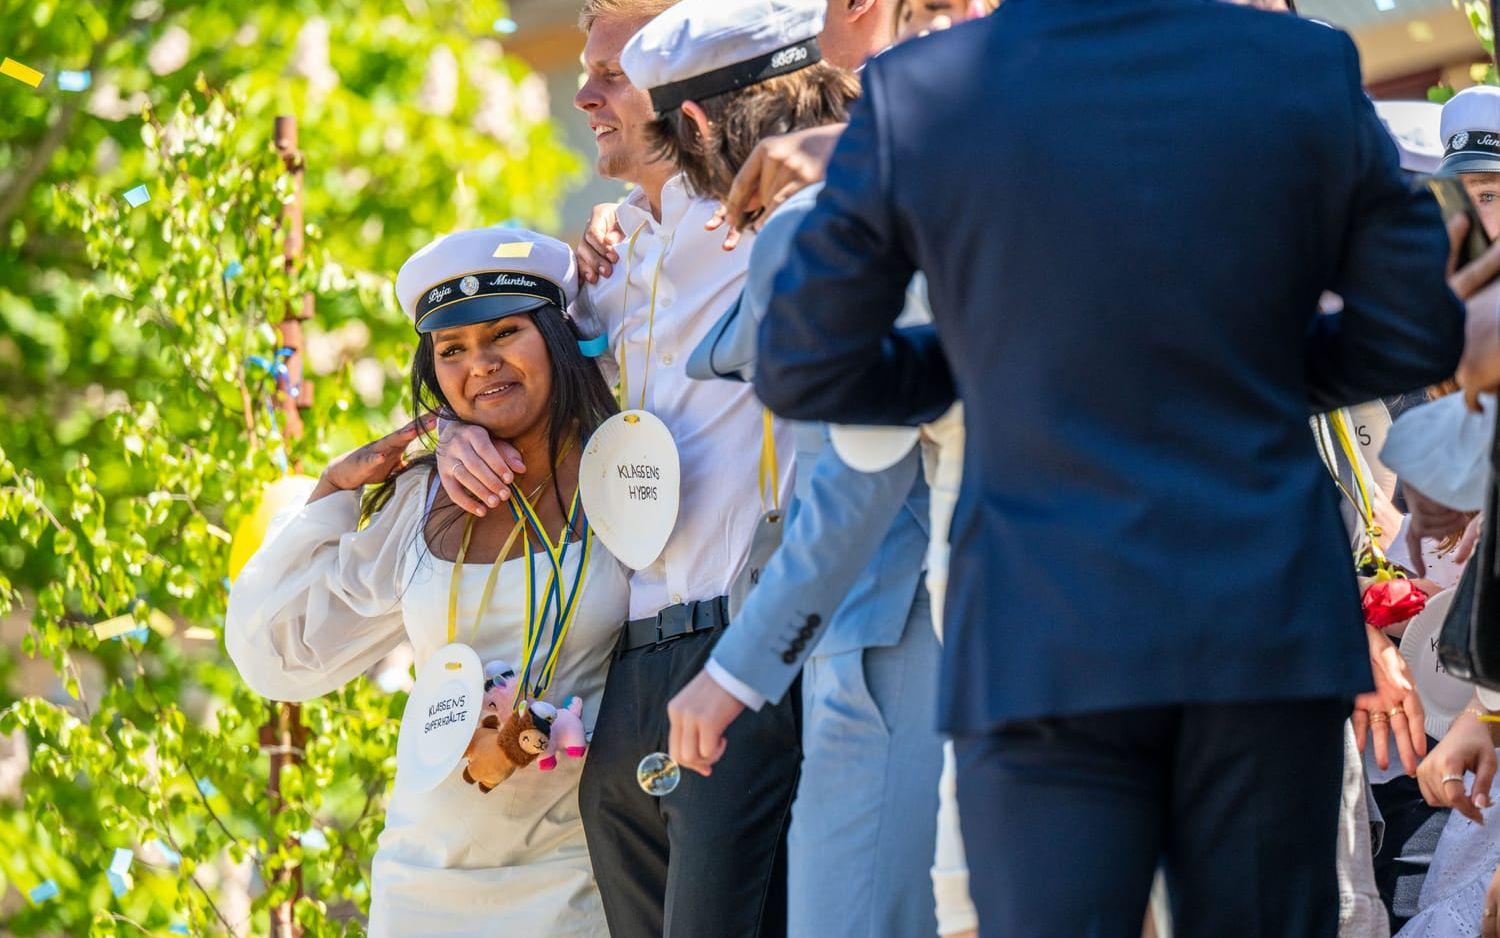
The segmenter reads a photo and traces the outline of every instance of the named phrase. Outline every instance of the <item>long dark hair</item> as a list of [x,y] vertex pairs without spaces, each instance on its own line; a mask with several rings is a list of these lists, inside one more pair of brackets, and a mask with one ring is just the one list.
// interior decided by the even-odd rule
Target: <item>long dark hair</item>
[[[581,353],[578,343],[581,337],[573,323],[555,305],[548,304],[526,315],[533,321],[547,348],[551,367],[551,395],[548,412],[549,464],[557,465],[569,434],[576,434],[574,445],[580,446],[608,417],[618,412],[618,405],[597,365]],[[418,420],[432,414],[448,420],[458,420],[438,381],[432,335],[421,333],[411,364],[410,379],[413,419]],[[378,511],[394,492],[396,479],[403,473],[421,465],[435,467],[435,452],[429,452],[414,459],[370,493],[363,512],[366,518]],[[568,514],[559,483],[554,476],[551,489],[564,518]],[[463,511],[454,507],[456,512],[440,529],[462,517]]]

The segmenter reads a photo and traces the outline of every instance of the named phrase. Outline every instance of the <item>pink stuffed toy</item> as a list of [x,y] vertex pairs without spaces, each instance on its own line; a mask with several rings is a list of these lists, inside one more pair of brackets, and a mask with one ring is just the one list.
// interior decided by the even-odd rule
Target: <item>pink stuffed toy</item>
[[[538,768],[542,771],[550,771],[556,768],[558,749],[562,750],[572,759],[582,758],[586,751],[585,731],[582,720],[583,702],[581,698],[574,696],[569,698],[564,708],[560,710],[553,708],[551,731],[546,753],[538,762]],[[533,707],[547,706],[538,701]]]

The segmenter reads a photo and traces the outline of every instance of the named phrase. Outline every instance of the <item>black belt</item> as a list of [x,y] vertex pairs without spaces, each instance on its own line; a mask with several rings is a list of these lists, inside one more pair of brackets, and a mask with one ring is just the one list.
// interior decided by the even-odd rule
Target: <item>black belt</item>
[[628,621],[625,625],[622,651],[627,652],[643,647],[662,643],[691,634],[713,631],[728,624],[727,597],[722,596],[709,600],[681,603],[668,607],[651,617]]

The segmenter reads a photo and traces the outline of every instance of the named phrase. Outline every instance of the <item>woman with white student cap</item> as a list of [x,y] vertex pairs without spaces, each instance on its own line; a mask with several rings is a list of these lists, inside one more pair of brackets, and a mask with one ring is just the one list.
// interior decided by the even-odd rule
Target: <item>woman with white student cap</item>
[[[373,866],[370,935],[472,936],[494,932],[554,936],[596,936],[606,930],[577,805],[585,732],[592,725],[629,593],[624,569],[595,539],[577,496],[581,444],[617,407],[567,311],[576,292],[573,252],[561,242],[522,230],[491,228],[449,234],[416,253],[400,270],[396,291],[419,336],[411,374],[416,421],[393,434],[332,461],[305,507],[263,545],[232,585],[226,634],[228,649],[248,684],[269,698],[298,701],[333,692],[406,640],[413,644],[419,674],[401,729],[395,787]],[[439,486],[431,456],[408,459],[403,451],[441,415],[483,426],[517,446],[530,469],[514,479],[508,510],[478,520],[455,507]]]

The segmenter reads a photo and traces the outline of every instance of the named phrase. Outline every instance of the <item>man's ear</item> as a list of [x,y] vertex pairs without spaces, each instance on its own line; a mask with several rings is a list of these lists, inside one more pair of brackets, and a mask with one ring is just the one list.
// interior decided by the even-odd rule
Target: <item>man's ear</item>
[[849,21],[853,22],[874,11],[882,5],[880,0],[847,0],[847,17]]
[[681,103],[681,110],[693,123],[697,129],[699,140],[709,140],[712,135],[712,124],[706,113],[696,101],[688,100]]

